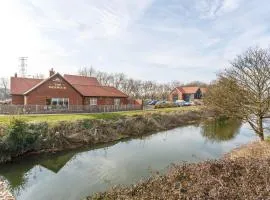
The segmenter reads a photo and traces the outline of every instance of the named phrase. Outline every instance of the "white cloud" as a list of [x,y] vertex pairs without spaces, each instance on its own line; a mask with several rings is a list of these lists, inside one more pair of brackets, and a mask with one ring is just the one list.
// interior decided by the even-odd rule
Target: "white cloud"
[[187,81],[191,79],[207,80],[215,78],[215,73],[226,66],[229,60],[251,45],[259,45],[267,48],[270,41],[269,28],[270,10],[267,0],[258,1],[252,0],[247,2],[242,0],[188,0],[178,1],[168,0],[164,1],[150,0],[99,0],[79,1],[51,0],[46,1],[40,0],[30,0],[19,3],[14,1],[0,1],[0,22],[2,26],[0,41],[0,52],[3,57],[2,62],[5,67],[1,67],[1,74],[8,76],[17,71],[19,56],[29,56],[28,69],[29,73],[46,73],[49,68],[54,67],[58,72],[75,73],[79,67],[92,65],[97,68],[110,72],[123,72],[135,78],[150,79],[165,81],[176,79],[183,81]]
[[198,11],[201,18],[213,18],[221,16],[227,13],[231,12],[235,10],[239,7],[240,3],[243,0],[202,0],[200,1],[196,1],[196,8]]

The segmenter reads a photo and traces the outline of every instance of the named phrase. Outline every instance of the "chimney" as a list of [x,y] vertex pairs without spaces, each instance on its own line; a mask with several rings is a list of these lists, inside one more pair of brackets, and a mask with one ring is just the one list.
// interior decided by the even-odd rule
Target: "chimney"
[[54,75],[55,73],[54,69],[52,67],[50,71],[49,70],[49,75],[50,77]]
[[17,73],[16,74],[15,72],[14,77],[17,78]]

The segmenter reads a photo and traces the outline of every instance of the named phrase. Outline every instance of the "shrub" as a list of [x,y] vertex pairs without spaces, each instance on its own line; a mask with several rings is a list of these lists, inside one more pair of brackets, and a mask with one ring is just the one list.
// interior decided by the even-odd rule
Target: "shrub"
[[10,121],[10,123],[6,130],[6,134],[4,138],[3,139],[3,143],[4,141],[6,147],[8,147],[13,154],[18,154],[26,152],[32,149],[33,149],[34,144],[37,140],[39,136],[39,135],[34,132],[30,131],[26,122],[20,119],[15,118]]
[[85,119],[83,119],[82,122],[82,127],[85,129],[91,129],[93,125],[92,124],[91,120]]
[[155,105],[155,109],[162,108],[167,108],[178,107],[173,103],[169,102],[167,103]]

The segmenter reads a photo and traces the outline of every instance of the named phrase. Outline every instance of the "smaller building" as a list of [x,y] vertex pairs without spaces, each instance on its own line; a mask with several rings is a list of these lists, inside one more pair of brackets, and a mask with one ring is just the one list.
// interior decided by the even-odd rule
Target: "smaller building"
[[171,92],[169,96],[169,100],[172,101],[183,100],[189,102],[194,100],[195,99],[201,99],[203,96],[203,90],[205,93],[206,89],[207,88],[193,87],[175,87]]

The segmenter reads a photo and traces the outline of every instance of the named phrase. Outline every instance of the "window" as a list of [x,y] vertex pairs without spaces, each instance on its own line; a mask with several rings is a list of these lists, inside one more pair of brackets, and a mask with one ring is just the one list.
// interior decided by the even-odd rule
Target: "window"
[[46,99],[46,105],[51,105],[53,109],[54,108],[68,108],[69,106],[69,98],[52,98],[50,99]]
[[51,103],[51,105],[56,106],[58,105],[58,98],[52,98]]
[[114,105],[120,105],[120,99],[119,98],[115,98],[114,101]]
[[68,98],[64,98],[64,102],[63,100],[64,104],[63,106],[67,108],[69,107],[69,99]]
[[64,99],[60,98],[58,100],[58,105],[63,106],[63,100]]
[[96,105],[97,105],[97,98],[90,98],[90,104],[91,106]]
[[51,99],[46,99],[46,105],[51,105],[52,102]]

